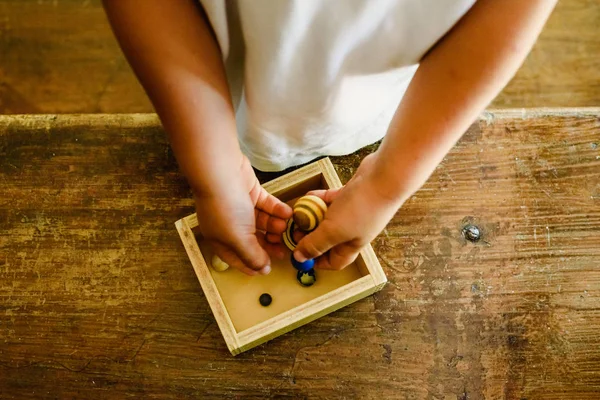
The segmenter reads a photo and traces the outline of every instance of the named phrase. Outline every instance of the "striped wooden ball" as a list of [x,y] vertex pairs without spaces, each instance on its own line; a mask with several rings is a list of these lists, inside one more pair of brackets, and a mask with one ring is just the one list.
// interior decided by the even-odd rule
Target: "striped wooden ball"
[[307,195],[300,198],[293,206],[293,218],[298,229],[309,232],[315,229],[324,218],[327,210],[327,205],[322,199],[314,195]]

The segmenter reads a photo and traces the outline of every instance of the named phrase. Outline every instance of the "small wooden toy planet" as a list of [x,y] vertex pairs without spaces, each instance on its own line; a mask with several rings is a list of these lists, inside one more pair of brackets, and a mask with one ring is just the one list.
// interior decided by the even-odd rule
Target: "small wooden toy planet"
[[316,281],[316,277],[314,269],[311,269],[307,271],[298,271],[297,275],[297,279],[300,284],[307,287],[313,285]]
[[313,285],[316,281],[316,277],[314,269],[314,265],[315,263],[314,259],[310,259],[303,262],[296,261],[292,253],[291,258],[291,263],[294,268],[298,270],[297,277],[298,282],[304,286],[308,287]]
[[271,295],[267,293],[262,293],[259,298],[259,302],[262,306],[266,307],[270,305],[272,302],[272,297]]
[[292,253],[291,258],[291,263],[293,267],[299,271],[301,271],[305,272],[310,270],[314,268],[315,263],[314,259],[310,259],[303,262],[298,262],[294,257]]
[[215,254],[215,255],[212,256],[211,263],[213,269],[219,272],[223,272],[229,268],[229,265],[226,263]]
[[315,229],[324,218],[327,210],[327,205],[322,199],[314,195],[306,195],[297,200],[293,207],[293,219],[298,228],[303,231],[309,232]]

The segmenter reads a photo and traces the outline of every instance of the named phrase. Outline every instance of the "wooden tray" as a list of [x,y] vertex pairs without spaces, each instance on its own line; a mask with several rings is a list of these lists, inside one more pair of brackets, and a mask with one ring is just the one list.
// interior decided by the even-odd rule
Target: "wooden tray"
[[[341,271],[331,271],[317,270],[317,281],[312,287],[304,287],[297,282],[295,270],[289,261],[289,255],[282,260],[272,260],[272,271],[269,275],[250,277],[232,268],[220,273],[208,266],[212,256],[211,248],[193,233],[193,229],[198,226],[196,213],[176,221],[176,226],[199,281],[230,352],[235,355],[259,345],[380,290],[386,284],[386,277],[370,245],[364,248],[355,262]],[[338,188],[342,185],[329,159],[323,159],[285,175],[263,185],[268,191],[283,201],[291,203],[310,190],[325,188]],[[257,301],[261,293],[270,293],[273,298],[272,304],[265,308]]]

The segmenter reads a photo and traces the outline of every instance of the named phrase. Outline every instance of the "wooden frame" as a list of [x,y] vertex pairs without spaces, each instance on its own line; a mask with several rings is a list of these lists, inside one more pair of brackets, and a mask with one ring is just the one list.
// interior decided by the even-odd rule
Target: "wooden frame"
[[[355,263],[363,276],[351,282],[244,330],[237,332],[203,254],[192,230],[199,224],[195,213],[179,220],[175,224],[205,295],[231,354],[236,355],[252,348],[365,297],[383,288],[387,280],[384,272],[371,246],[365,246]],[[338,188],[342,185],[330,160],[326,158],[287,174],[263,185],[265,189],[285,202],[298,197],[310,190],[320,188]]]

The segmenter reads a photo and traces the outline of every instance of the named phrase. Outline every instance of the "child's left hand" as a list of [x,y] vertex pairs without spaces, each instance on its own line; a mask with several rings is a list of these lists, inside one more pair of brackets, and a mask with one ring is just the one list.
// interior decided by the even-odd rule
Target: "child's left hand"
[[386,183],[378,181],[374,168],[377,153],[368,156],[364,159],[354,176],[342,189],[318,190],[309,193],[319,196],[329,205],[325,218],[319,225],[317,229],[304,237],[299,243],[294,253],[294,257],[300,262],[313,258],[319,257],[316,261],[316,268],[336,270],[342,269],[354,261],[362,248],[369,243],[384,229],[401,205],[402,201],[386,196],[386,190],[381,186]]

